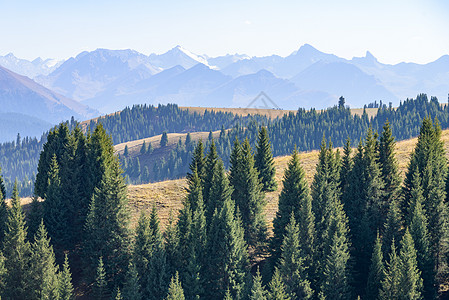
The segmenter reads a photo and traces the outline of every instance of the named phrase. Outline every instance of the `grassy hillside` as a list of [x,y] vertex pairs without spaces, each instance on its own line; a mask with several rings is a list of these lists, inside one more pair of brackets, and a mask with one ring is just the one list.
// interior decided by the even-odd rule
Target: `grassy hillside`
[[[134,220],[137,218],[138,214],[141,210],[145,210],[149,212],[153,204],[156,203],[163,226],[167,221],[171,209],[175,215],[181,207],[182,209],[182,201],[185,196],[185,180],[181,179],[141,185],[133,185],[129,186],[129,198]],[[275,157],[276,174],[276,178],[279,184],[278,191],[267,193],[266,198],[267,202],[266,211],[267,220],[270,226],[277,210],[278,198],[282,185],[282,180],[284,171],[290,158],[289,156]],[[404,175],[409,159],[411,153],[417,141],[417,138],[403,141],[397,143],[397,150],[396,152],[400,170],[402,175]],[[318,151],[313,151],[309,152],[304,152],[300,153],[300,158],[302,165],[305,170],[308,182],[311,184],[318,159]],[[444,130],[442,134],[447,156],[449,159],[449,130]],[[176,139],[176,135],[172,138]]]

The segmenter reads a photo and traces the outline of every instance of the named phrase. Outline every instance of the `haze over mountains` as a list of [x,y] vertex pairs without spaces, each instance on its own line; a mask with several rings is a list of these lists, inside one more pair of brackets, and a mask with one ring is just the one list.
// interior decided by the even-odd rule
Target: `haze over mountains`
[[[310,108],[325,108],[336,104],[339,96],[343,95],[350,107],[360,107],[375,100],[398,105],[400,100],[413,97],[420,93],[426,93],[430,96],[437,96],[441,102],[445,102],[449,91],[449,56],[445,55],[433,62],[426,64],[402,63],[394,65],[382,64],[368,51],[365,57],[357,57],[349,60],[321,52],[307,43],[287,57],[275,55],[263,57],[250,57],[244,54],[230,54],[218,57],[194,54],[181,46],[177,46],[163,54],[146,55],[133,50],[115,50],[99,49],[89,52],[84,52],[63,62],[38,59],[31,61],[19,59],[12,54],[0,57],[1,73],[0,95],[4,105],[1,111],[6,112],[5,107],[18,107],[16,112],[24,113],[48,122],[53,123],[73,113],[75,117],[84,118],[101,113],[110,113],[135,104],[177,103],[182,106],[231,107],[245,107],[263,90],[278,107],[285,109]],[[41,100],[40,106],[52,109],[44,114],[30,104]],[[4,68],[34,79],[36,82],[13,73]],[[28,97],[27,93],[40,96],[39,100]],[[35,92],[25,91],[25,87]],[[29,106],[22,109],[19,105]],[[16,88],[13,93],[11,86]]]

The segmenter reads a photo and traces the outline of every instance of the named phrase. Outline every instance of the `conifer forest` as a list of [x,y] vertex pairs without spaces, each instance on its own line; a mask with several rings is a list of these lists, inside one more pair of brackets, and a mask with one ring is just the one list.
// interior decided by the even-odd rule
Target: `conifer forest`
[[[321,112],[300,110],[276,119],[209,112],[202,115],[190,114],[173,105],[155,107],[137,106],[99,120],[84,127],[74,121],[59,124],[39,140],[27,138],[1,145],[2,162],[11,174],[23,173],[33,192],[30,208],[25,212],[20,201],[21,189],[29,188],[20,181],[0,176],[0,294],[3,299],[115,299],[133,300],[194,299],[290,300],[297,299],[437,299],[446,297],[449,278],[449,175],[444,143],[441,138],[443,128],[449,127],[448,107],[440,105],[436,99],[420,95],[415,99],[406,100],[397,108],[381,106],[375,117],[353,116],[344,103]],[[159,134],[161,147],[167,145],[167,132],[212,131],[221,130],[220,137],[179,143],[171,153],[179,162],[176,168],[159,165],[159,170],[171,169],[177,172],[157,175],[157,180],[186,177],[186,192],[180,211],[171,211],[168,224],[161,224],[155,202],[150,213],[143,212],[134,221],[129,210],[127,185],[132,178],[125,168],[130,164],[125,155],[116,155],[113,144]],[[403,175],[400,171],[396,151],[396,141],[413,137],[419,137]],[[298,152],[318,148],[320,154],[310,186]],[[268,222],[265,214],[266,192],[280,191],[274,222]],[[274,156],[290,155],[280,184],[275,179]],[[33,162],[35,153],[39,153],[34,176],[26,175]],[[145,114],[159,114],[160,121],[156,127]],[[143,179],[140,171],[140,182],[155,180],[150,178]],[[143,146],[142,155],[152,151]]]

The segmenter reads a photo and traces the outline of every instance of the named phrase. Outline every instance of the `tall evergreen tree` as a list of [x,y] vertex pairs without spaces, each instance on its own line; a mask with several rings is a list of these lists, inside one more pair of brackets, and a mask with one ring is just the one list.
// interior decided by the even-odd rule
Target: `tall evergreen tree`
[[381,284],[381,289],[379,293],[379,300],[401,299],[402,295],[402,285],[401,279],[402,275],[401,260],[397,254],[394,240],[393,239],[391,248],[391,252],[389,256],[389,261],[387,262],[385,274],[384,278]]
[[37,232],[41,222],[43,219],[43,209],[42,204],[39,200],[37,196],[33,196],[32,199],[30,211],[27,217],[28,217],[27,223],[28,229],[28,240],[33,240],[34,236]]
[[168,274],[175,274],[176,271],[180,266],[178,253],[179,241],[178,229],[175,223],[175,218],[171,209],[169,213],[168,223],[166,226],[164,233],[164,240],[167,262]]
[[206,208],[206,220],[209,225],[215,210],[219,211],[221,208],[225,200],[231,197],[233,190],[229,183],[223,163],[220,159],[216,166],[212,179],[210,194],[210,200]]
[[384,263],[383,260],[382,241],[378,233],[377,237],[372,254],[370,270],[368,278],[366,293],[366,299],[371,300],[377,300],[379,296],[379,292],[381,287],[381,283],[383,282],[385,273]]
[[250,144],[248,139],[246,139],[241,147],[241,153],[238,157],[237,161],[230,162],[237,165],[231,167],[230,173],[231,183],[239,182],[234,186],[233,199],[241,212],[243,227],[245,231],[245,238],[249,246],[258,247],[264,244],[266,237],[266,228],[265,217],[263,213],[263,209],[266,203],[262,190],[262,186],[259,180],[258,173],[254,165],[254,158]]
[[312,200],[310,196],[309,187],[305,177],[305,173],[300,164],[298,153],[295,148],[284,175],[283,184],[283,188],[279,197],[278,210],[273,221],[273,232],[274,234],[271,243],[272,258],[271,259],[273,268],[276,265],[280,257],[281,247],[284,237],[286,234],[286,227],[290,220],[292,212],[296,218],[295,219],[307,222],[309,226],[302,226],[305,227],[309,227],[310,231],[304,232],[305,236],[312,238],[312,243],[307,244],[313,247],[313,228],[312,228],[314,221],[312,215],[304,219],[304,212],[309,209]]
[[261,127],[258,138],[258,143],[256,147],[255,162],[255,166],[259,173],[259,177],[260,181],[263,185],[262,191],[275,191],[277,188],[277,183],[275,179],[275,171],[274,162],[267,130],[266,127]]
[[257,270],[256,276],[253,277],[253,286],[252,284],[250,299],[253,300],[267,300],[267,293],[264,288],[262,282],[262,278],[260,274],[259,270]]
[[26,299],[31,292],[30,289],[30,274],[29,270],[30,266],[30,245],[26,239],[27,231],[24,214],[20,202],[19,193],[16,180],[13,190],[11,202],[11,207],[9,210],[7,225],[7,229],[5,233],[3,245],[3,254],[5,258],[5,267],[7,271],[5,275],[5,290],[4,294],[5,298],[14,299]]
[[35,240],[31,247],[32,251],[31,258],[30,279],[32,295],[28,295],[29,299],[58,299],[59,297],[58,267],[55,262],[55,257],[52,246],[50,244],[50,240],[47,236],[47,232],[42,221],[35,236]]
[[421,277],[421,272],[418,268],[416,251],[415,249],[413,240],[408,228],[407,228],[403,237],[401,241],[401,246],[400,255],[402,271],[401,277],[402,299],[422,299],[423,281]]
[[171,278],[171,280],[168,291],[168,294],[165,300],[184,300],[185,298],[183,289],[179,280],[179,276],[177,272],[175,276]]
[[400,240],[402,236],[402,231],[403,225],[402,218],[399,205],[398,204],[398,199],[394,198],[390,200],[388,212],[386,220],[383,238],[383,247],[384,255],[387,256],[390,250],[392,240]]
[[204,177],[203,186],[204,184],[203,193],[203,198],[205,206],[207,207],[210,199],[210,190],[211,188],[214,171],[218,162],[219,158],[217,153],[217,149],[215,143],[216,142],[212,139],[209,149],[209,150],[206,155],[204,165]]
[[0,168],[0,245],[3,243],[4,235],[7,228],[6,226],[8,217],[8,208],[6,202],[6,190],[4,184],[3,177],[1,174],[1,166]]
[[423,196],[418,170],[416,167],[412,182],[413,187],[410,192],[410,205],[408,211],[409,211],[408,215],[410,219],[408,225],[410,229],[410,233],[413,239],[416,251],[418,269],[422,272],[423,286],[423,295],[425,299],[435,299],[436,297],[434,266],[430,249],[427,218],[423,206]]
[[123,299],[128,300],[142,300],[141,287],[139,283],[139,275],[135,266],[131,261],[128,267],[128,270],[123,288]]
[[98,264],[96,269],[96,273],[95,280],[93,287],[93,294],[96,300],[97,299],[104,299],[108,297],[110,295],[107,286],[106,271],[105,273],[104,265],[102,257],[101,256],[98,260]]
[[166,131],[165,130],[162,134],[160,142],[160,146],[163,147],[167,146],[168,142],[168,136]]
[[207,277],[206,290],[208,297],[224,297],[227,288],[229,289],[232,296],[237,299],[242,296],[244,290],[248,265],[248,257],[247,246],[244,237],[244,233],[238,213],[235,212],[235,203],[228,196],[224,201],[220,211],[216,210],[212,218],[210,228],[208,231],[206,254]]
[[278,268],[275,268],[272,278],[268,286],[268,290],[269,288],[267,299],[272,300],[289,300],[291,299],[288,295],[286,291],[286,287],[283,281],[280,273]]
[[67,255],[65,255],[64,263],[62,269],[59,273],[59,282],[58,286],[59,294],[59,299],[64,300],[69,300],[73,299],[73,293],[74,291],[72,283],[72,277],[70,269]]
[[147,148],[145,140],[144,141],[142,145],[140,150],[140,154],[145,154],[147,152]]
[[[147,271],[148,266],[148,262],[151,258],[152,253],[155,240],[154,233],[150,225],[150,219],[146,216],[144,212],[142,211],[139,218],[136,229],[136,236],[134,246],[133,258],[134,262],[133,266],[136,270],[139,276],[139,287],[147,286],[147,278],[145,275]],[[131,268],[128,265],[128,276]],[[153,203],[153,211],[155,211],[155,206]]]
[[349,179],[349,175],[351,172],[353,164],[353,161],[351,155],[352,154],[351,141],[348,137],[343,148],[343,155],[340,173],[340,189],[342,193],[343,194],[346,189]]
[[299,239],[299,227],[296,223],[294,215],[292,212],[289,224],[285,228],[286,232],[281,249],[282,251],[279,268],[282,278],[286,285],[288,294],[294,299],[310,299],[313,295],[313,291],[310,286],[310,282],[307,277],[307,271],[304,265],[305,258],[302,256],[301,245]]
[[95,190],[90,206],[90,210],[86,220],[85,230],[84,251],[86,266],[88,271],[94,264],[95,257],[103,257],[104,265],[108,280],[112,279],[117,282],[123,281],[124,274],[128,264],[130,248],[129,213],[128,209],[127,188],[124,181],[118,160],[113,154],[112,143],[107,137],[105,140],[109,146],[101,145],[106,149],[99,153],[99,160],[110,161],[109,165],[105,163],[101,165],[105,167],[103,175],[99,185]]

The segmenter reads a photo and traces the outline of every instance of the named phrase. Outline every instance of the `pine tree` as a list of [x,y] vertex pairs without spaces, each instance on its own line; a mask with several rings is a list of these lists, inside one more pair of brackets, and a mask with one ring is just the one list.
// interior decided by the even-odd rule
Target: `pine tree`
[[8,228],[6,227],[8,216],[8,209],[5,199],[6,201],[6,192],[4,184],[2,175],[1,174],[1,167],[0,169],[0,245],[2,245],[4,237],[5,231]]
[[47,232],[42,221],[35,236],[35,241],[31,246],[32,251],[31,258],[30,278],[32,295],[29,295],[29,299],[59,299],[59,294],[58,285],[59,285],[57,272],[58,268],[55,262],[55,257],[52,246],[50,244],[50,240],[47,236]]
[[241,153],[236,155],[237,161],[231,161],[232,166],[230,170],[230,180],[233,185],[234,190],[232,197],[241,213],[243,225],[245,232],[245,239],[249,246],[258,248],[263,245],[266,239],[266,229],[265,217],[263,213],[263,209],[266,203],[262,190],[262,186],[259,180],[258,173],[254,166],[254,159],[251,147],[247,138],[241,147],[240,145],[235,151],[239,151],[238,148],[240,148]]
[[123,154],[125,158],[129,157],[129,152],[128,145],[125,145],[124,152],[124,154]]
[[257,270],[256,276],[253,277],[253,283],[251,291],[250,299],[253,300],[267,300],[267,293],[264,288],[262,284],[262,278],[260,274],[259,270]]
[[164,234],[165,249],[167,260],[167,264],[168,274],[175,274],[176,271],[180,266],[178,253],[179,241],[178,229],[176,225],[172,210],[170,210],[169,213],[168,223],[166,226]]
[[403,227],[400,209],[398,204],[398,200],[395,198],[390,199],[389,207],[384,231],[383,240],[383,246],[384,256],[388,256],[390,249],[392,240],[400,240],[402,235],[402,227]]
[[212,183],[214,171],[219,160],[216,147],[214,140],[212,140],[210,146],[209,150],[205,158],[204,166],[203,195],[203,200],[206,207],[208,207],[210,198],[210,191]]
[[342,164],[340,172],[340,189],[342,193],[343,194],[346,189],[348,182],[349,178],[348,177],[351,172],[353,164],[353,161],[351,155],[352,153],[351,142],[349,138],[347,138],[346,142],[344,145],[343,149],[343,153]]
[[72,277],[69,265],[67,254],[65,256],[63,267],[59,274],[59,283],[58,287],[59,291],[59,299],[64,300],[69,300],[73,299],[73,293],[74,291],[72,283]]
[[145,140],[144,141],[140,150],[140,154],[145,154],[147,152],[147,148]]
[[248,257],[247,246],[244,237],[244,233],[238,212],[235,212],[235,204],[228,196],[224,201],[220,211],[216,210],[212,218],[208,234],[206,248],[206,255],[207,277],[206,288],[207,296],[212,298],[220,297],[224,297],[227,288],[229,289],[232,296],[237,299],[242,296],[244,290],[248,265]]
[[289,300],[291,299],[288,295],[286,291],[286,287],[282,279],[279,271],[278,268],[275,268],[272,278],[268,286],[268,290],[269,288],[267,299],[272,300]]
[[96,300],[97,299],[104,299],[108,297],[109,291],[108,293],[106,274],[104,267],[103,260],[101,256],[98,260],[98,263],[96,271],[96,275],[94,284],[93,289],[93,294]]
[[397,256],[395,243],[393,239],[389,257],[389,261],[387,262],[384,279],[381,284],[381,289],[379,293],[379,300],[401,299],[402,293],[401,279],[402,275],[401,261],[400,257]]
[[47,176],[48,179],[47,190],[43,204],[44,222],[49,231],[49,235],[52,239],[55,246],[56,244],[57,249],[63,249],[65,244],[68,242],[67,229],[68,226],[67,221],[67,208],[61,196],[61,182],[59,168],[56,155],[54,154],[51,159],[49,173]]
[[139,283],[139,275],[135,266],[131,261],[129,264],[125,282],[123,288],[123,299],[128,300],[142,300],[141,287]]
[[295,220],[293,212],[291,215],[290,221],[286,228],[286,232],[281,249],[282,251],[279,268],[282,278],[286,285],[287,291],[292,298],[297,299],[310,299],[313,295],[313,291],[310,286],[310,281],[308,280],[306,271],[304,265],[305,258],[302,256],[301,247],[299,239],[299,228]]
[[337,198],[332,205],[329,228],[326,231],[327,241],[325,241],[324,254],[325,261],[323,271],[323,277],[321,283],[321,292],[329,299],[348,299],[351,293],[349,284],[351,281],[351,270],[349,265],[350,255],[349,251],[350,245],[348,234],[348,222],[341,203]]
[[258,143],[256,147],[255,162],[255,166],[259,173],[259,177],[260,181],[263,185],[262,191],[275,191],[277,188],[277,183],[275,179],[275,171],[274,162],[267,130],[266,127],[262,127],[259,132]]
[[401,278],[402,297],[405,299],[422,299],[423,281],[421,277],[421,271],[418,269],[416,252],[411,234],[407,228],[401,242],[401,246],[400,255],[402,271]]
[[[130,248],[129,214],[128,207],[127,190],[117,158],[112,157],[111,165],[107,168],[101,181],[92,198],[89,213],[86,220],[85,230],[84,251],[86,267],[88,271],[94,263],[94,257],[103,257],[104,265],[108,280],[119,282],[123,281],[124,274],[128,264]],[[113,155],[112,151],[108,152]]]
[[5,275],[5,291],[4,296],[8,299],[27,299],[27,296],[31,293],[30,288],[30,274],[29,270],[30,264],[30,246],[26,239],[27,231],[24,214],[20,202],[19,193],[16,180],[14,185],[11,202],[11,207],[9,210],[7,225],[7,229],[5,233],[3,245],[3,254],[5,258],[5,267],[7,271]]
[[229,185],[229,181],[223,163],[220,158],[217,164],[213,174],[210,193],[210,200],[206,208],[206,220],[209,225],[215,210],[219,211],[221,208],[225,200],[231,197],[233,190],[231,186]]
[[185,298],[183,289],[179,280],[179,276],[177,272],[176,275],[173,277],[171,279],[168,291],[168,294],[165,300],[184,300]]
[[[388,119],[384,124],[382,133],[380,137],[379,150],[379,161],[381,168],[381,175],[385,185],[384,188],[384,208],[388,209],[381,213],[386,214],[389,208],[389,204],[393,201],[399,201],[401,184],[401,179],[398,168],[398,164],[395,151],[396,143],[394,138],[392,132]],[[400,206],[398,202],[398,207]]]
[[162,134],[160,142],[160,146],[163,147],[167,146],[168,142],[168,136],[166,131],[165,130]]
[[271,241],[271,259],[273,268],[277,263],[280,257],[281,247],[286,231],[286,227],[290,220],[292,212],[296,218],[294,219],[308,221],[309,225],[310,230],[304,233],[312,239],[312,243],[307,244],[313,246],[313,228],[310,228],[313,224],[313,215],[308,218],[303,218],[303,211],[307,211],[312,200],[310,196],[308,184],[306,180],[304,171],[300,164],[298,153],[295,148],[284,175],[283,184],[283,188],[279,197],[278,210],[273,221],[273,231],[274,235]]
[[33,196],[32,199],[30,213],[29,211],[27,223],[28,229],[28,240],[33,240],[34,235],[36,234],[40,224],[43,219],[43,210],[42,203],[39,201],[37,196]]
[[204,146],[201,139],[200,139],[197,144],[194,150],[191,163],[190,162],[189,168],[190,172],[188,172],[186,177],[189,185],[193,175],[193,170],[196,168],[198,175],[201,180],[202,184],[205,178],[205,163],[204,150]]
[[159,219],[157,213],[155,205],[153,207],[149,222],[149,228],[151,233],[150,240],[151,250],[146,269],[142,275],[139,276],[146,278],[142,281],[141,286],[143,291],[142,296],[146,299],[162,299],[167,292],[169,277],[168,268],[162,235],[160,231]]
[[425,212],[423,206],[423,200],[424,202],[422,191],[420,184],[418,169],[416,167],[412,181],[413,183],[413,187],[410,194],[410,203],[408,216],[411,218],[408,223],[410,229],[410,233],[413,239],[416,251],[418,268],[422,271],[423,285],[423,294],[425,299],[435,299],[436,297],[435,279],[434,268],[430,251],[428,227],[428,224]]
[[379,293],[381,286],[382,281],[383,283],[385,271],[383,260],[382,241],[378,233],[374,247],[371,260],[370,272],[369,273],[367,286],[366,293],[366,299],[371,300],[377,300],[379,296]]

